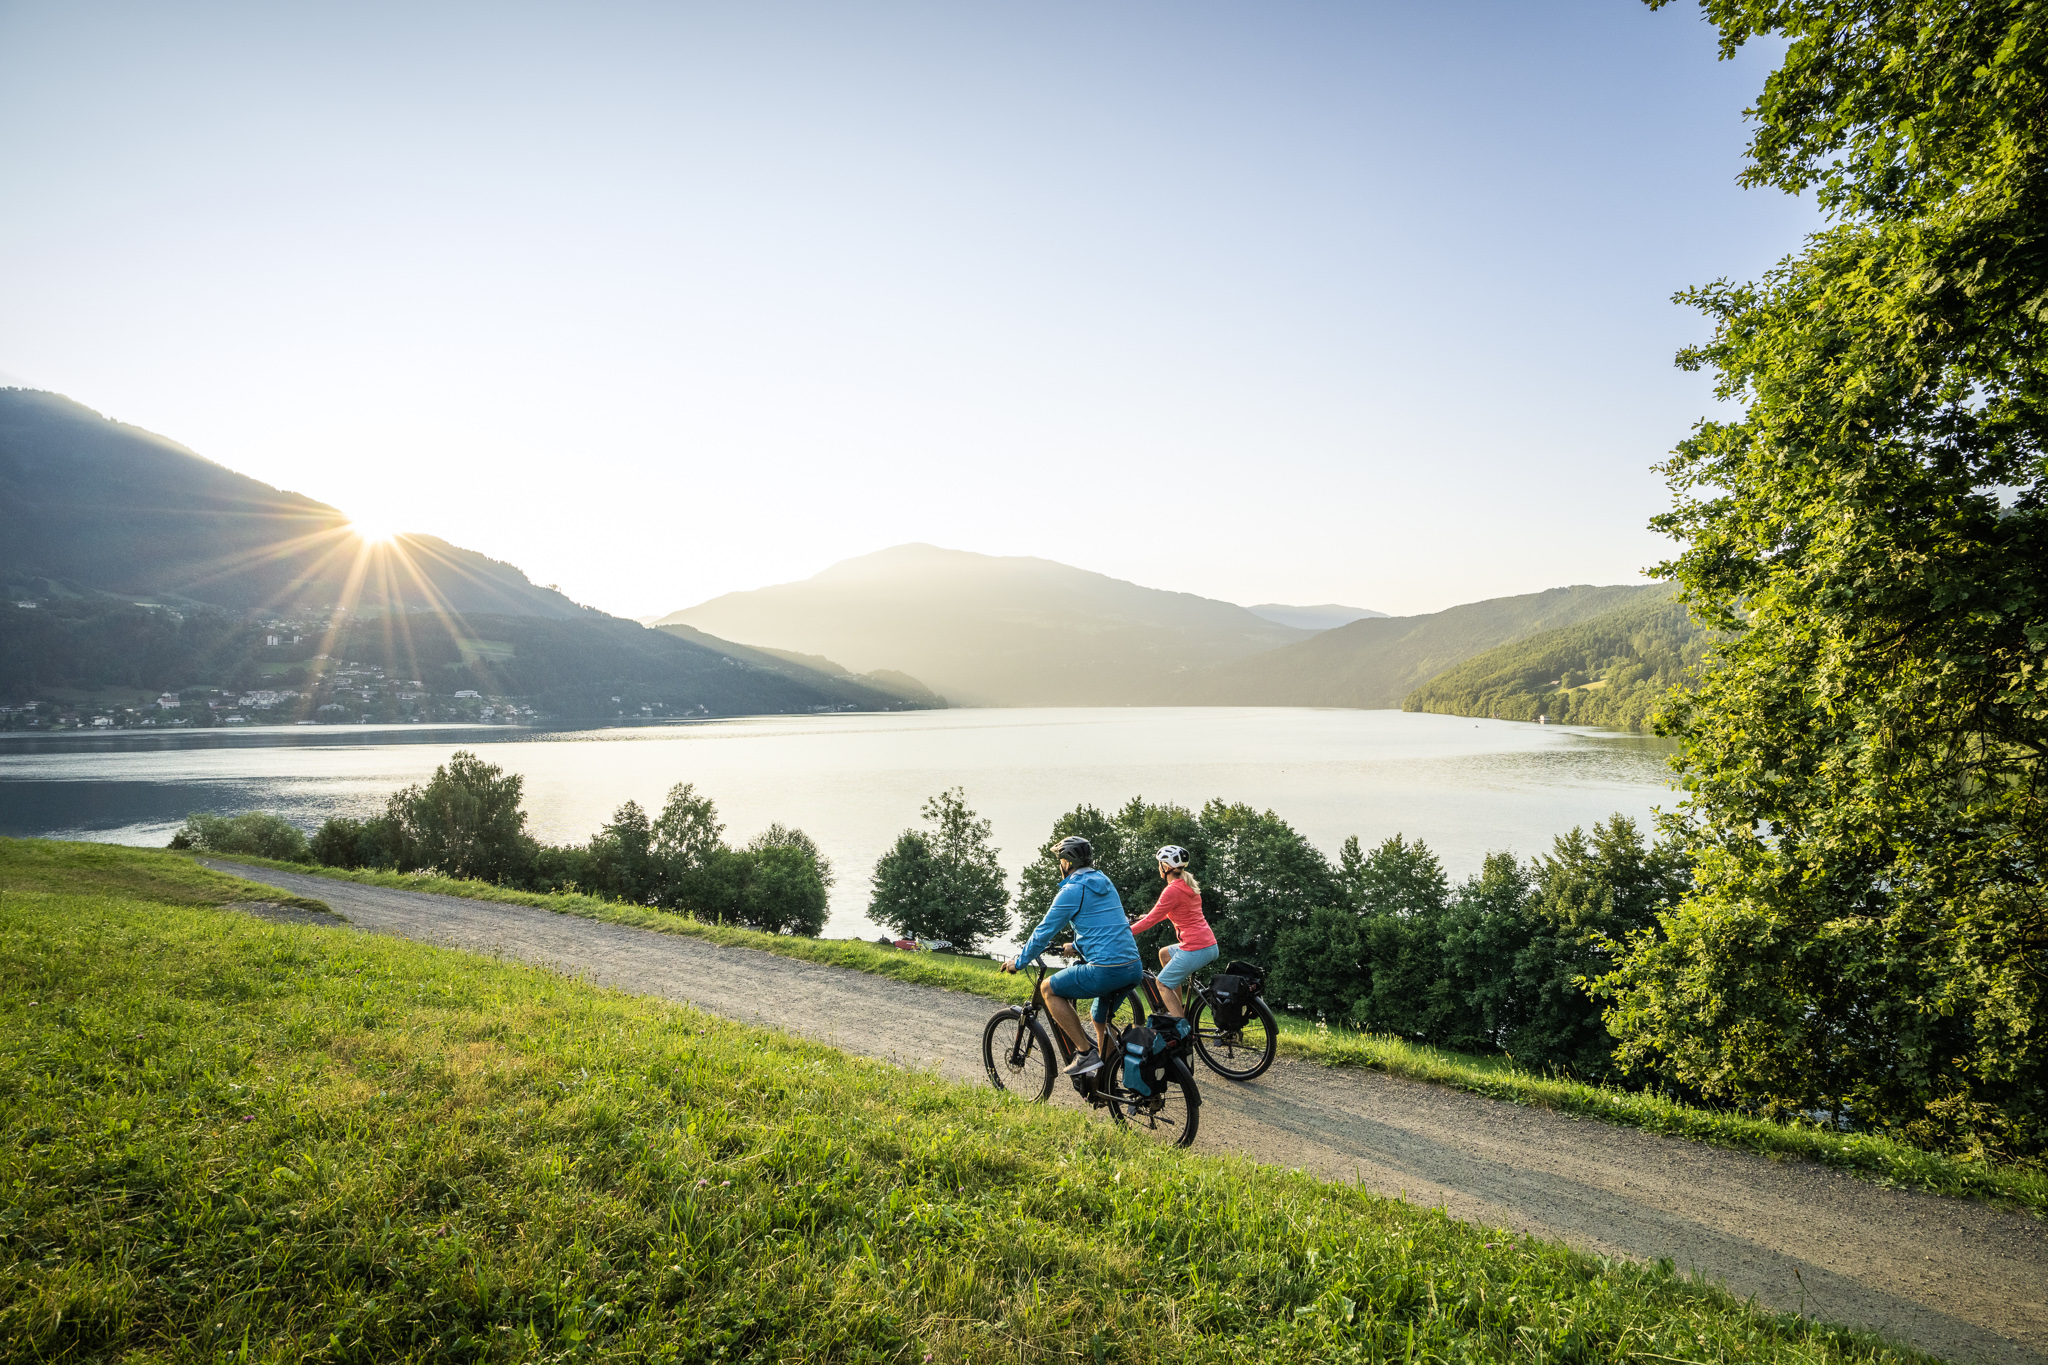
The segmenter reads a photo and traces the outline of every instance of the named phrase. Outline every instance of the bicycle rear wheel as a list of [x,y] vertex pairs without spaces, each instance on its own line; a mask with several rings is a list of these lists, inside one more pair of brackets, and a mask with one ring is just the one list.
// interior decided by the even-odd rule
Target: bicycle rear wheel
[[1016,1093],[1031,1101],[1044,1101],[1049,1097],[1055,1076],[1055,1053],[1051,1043],[1036,1019],[1028,1019],[1022,1007],[1012,1007],[992,1015],[984,1030],[982,1053],[988,1078],[995,1088]]
[[1239,1081],[1248,1081],[1264,1073],[1271,1066],[1277,1051],[1277,1022],[1263,1000],[1253,999],[1247,1007],[1242,1027],[1233,1031],[1214,1027],[1208,1000],[1198,997],[1193,1001],[1191,1016],[1195,1049],[1205,1064],[1222,1076]]
[[1199,1124],[1200,1102],[1199,1091],[1191,1076],[1183,1080],[1170,1076],[1163,1081],[1159,1093],[1148,1097],[1125,1089],[1119,1076],[1109,1086],[1108,1101],[1112,1117],[1119,1126],[1161,1145],[1187,1148],[1195,1139]]

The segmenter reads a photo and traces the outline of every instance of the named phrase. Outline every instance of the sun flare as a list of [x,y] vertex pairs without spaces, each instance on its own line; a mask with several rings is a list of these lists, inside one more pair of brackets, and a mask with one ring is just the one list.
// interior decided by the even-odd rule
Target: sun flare
[[398,534],[397,529],[390,524],[373,518],[356,517],[351,519],[349,529],[352,534],[364,542],[370,544],[387,544],[394,540]]

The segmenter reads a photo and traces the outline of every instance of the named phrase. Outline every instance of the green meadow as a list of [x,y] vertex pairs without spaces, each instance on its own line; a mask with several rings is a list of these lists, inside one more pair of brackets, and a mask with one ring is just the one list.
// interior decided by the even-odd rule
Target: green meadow
[[1755,1309],[1659,1265],[1612,1263],[1246,1161],[1154,1150],[1100,1123],[530,968],[342,929],[268,923],[220,905],[274,894],[164,854],[0,840],[0,1093],[8,1139],[0,1156],[0,1352],[7,1360],[290,1360],[1387,1361],[1890,1361],[1916,1358],[1873,1338]]

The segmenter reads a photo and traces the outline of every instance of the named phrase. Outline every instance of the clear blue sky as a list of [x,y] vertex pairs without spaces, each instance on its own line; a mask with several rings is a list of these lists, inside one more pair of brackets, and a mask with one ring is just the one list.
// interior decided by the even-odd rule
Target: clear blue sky
[[1627,581],[1664,551],[1643,524],[1667,499],[1651,466],[1710,406],[1706,382],[1669,364],[1703,324],[1667,300],[1684,285],[1758,273],[1815,225],[1809,204],[1735,186],[1749,104],[1774,53],[1722,62],[1695,12],[1632,3],[914,3],[141,5],[0,2],[0,374],[171,436],[225,464],[380,522],[446,535],[622,615],[665,611],[905,540],[1049,559],[1240,602],[1333,600],[1402,613],[1565,583]]

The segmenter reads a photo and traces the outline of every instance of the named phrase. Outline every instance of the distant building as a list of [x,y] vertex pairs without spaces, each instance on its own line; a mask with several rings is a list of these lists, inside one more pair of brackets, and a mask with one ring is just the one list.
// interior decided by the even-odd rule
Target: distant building
[[457,691],[453,694],[456,699],[479,699],[481,694],[477,691],[472,689],[465,689]]

